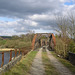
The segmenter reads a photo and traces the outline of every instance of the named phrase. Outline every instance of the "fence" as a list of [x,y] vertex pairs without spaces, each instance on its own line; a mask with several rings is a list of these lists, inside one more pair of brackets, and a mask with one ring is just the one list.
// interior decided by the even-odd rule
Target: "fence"
[[75,46],[72,46],[70,47],[71,51],[70,50],[68,54],[69,56],[69,60],[74,66],[75,64]]
[[[1,58],[0,64],[1,62],[1,68],[4,64],[5,61],[5,65],[6,64],[11,61],[11,60],[15,58],[21,54],[22,55],[24,55],[28,53],[28,50],[25,50],[25,52],[22,48],[21,50],[19,49],[17,49],[13,50],[15,51],[11,50],[7,52],[0,52],[0,57],[1,55],[0,59]],[[7,59],[8,59],[8,60],[7,61]]]
[[73,53],[69,52],[69,60],[74,66],[75,64],[75,53]]

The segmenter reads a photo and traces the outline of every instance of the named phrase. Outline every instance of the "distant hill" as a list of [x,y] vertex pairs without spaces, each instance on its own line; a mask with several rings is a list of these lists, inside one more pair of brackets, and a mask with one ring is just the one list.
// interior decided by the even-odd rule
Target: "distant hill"
[[9,39],[13,38],[10,36],[0,36],[0,38],[7,39],[8,38]]

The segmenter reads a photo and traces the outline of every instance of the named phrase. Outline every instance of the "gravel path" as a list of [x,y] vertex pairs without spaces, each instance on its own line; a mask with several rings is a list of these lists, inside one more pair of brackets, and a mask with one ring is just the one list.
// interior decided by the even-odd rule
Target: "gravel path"
[[46,49],[48,56],[54,67],[59,71],[61,75],[72,75],[72,73],[67,69],[69,68],[67,68],[56,59],[51,53],[51,52]]
[[32,66],[30,70],[29,75],[45,75],[45,72],[44,67],[42,61],[42,49],[41,47],[35,58],[34,59],[33,64],[32,62]]

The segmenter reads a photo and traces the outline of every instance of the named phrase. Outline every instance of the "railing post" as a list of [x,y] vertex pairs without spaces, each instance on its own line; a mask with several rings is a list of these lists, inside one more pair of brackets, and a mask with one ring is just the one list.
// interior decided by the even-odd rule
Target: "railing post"
[[19,49],[19,54],[17,55],[20,55],[20,51]]
[[15,58],[17,54],[17,48],[15,51]]
[[10,56],[9,63],[12,59],[12,49],[10,52]]
[[4,52],[2,52],[2,61],[1,68],[3,66],[4,62]]

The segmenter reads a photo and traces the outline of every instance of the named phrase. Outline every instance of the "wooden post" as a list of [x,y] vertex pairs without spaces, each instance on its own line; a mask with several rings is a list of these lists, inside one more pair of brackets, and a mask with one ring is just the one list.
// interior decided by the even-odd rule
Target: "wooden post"
[[10,52],[10,56],[9,63],[12,59],[12,49]]
[[1,68],[3,66],[4,62],[4,52],[2,52],[2,61]]
[[17,54],[17,48],[15,51],[15,58]]
[[20,51],[19,49],[19,54],[17,55],[20,55]]

